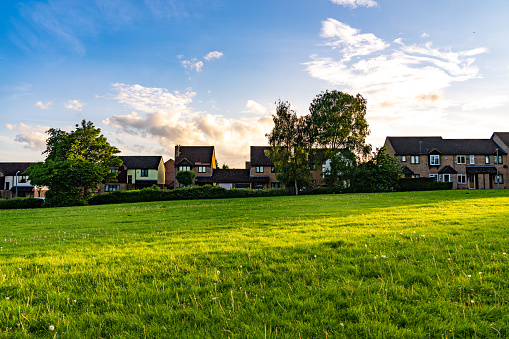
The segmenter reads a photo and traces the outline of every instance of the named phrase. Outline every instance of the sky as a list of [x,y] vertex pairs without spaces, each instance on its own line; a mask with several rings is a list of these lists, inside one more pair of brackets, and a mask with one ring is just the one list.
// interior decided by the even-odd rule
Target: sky
[[0,161],[43,161],[47,129],[55,128],[71,131],[82,120],[92,121],[123,155],[162,155],[165,161],[174,157],[174,145],[214,145],[219,165],[226,164],[233,168],[242,168],[249,157],[249,146],[267,144],[266,134],[272,129],[272,117],[278,100],[288,101],[299,115],[308,114],[311,101],[324,90],[337,90],[354,95],[361,94],[367,101],[366,117],[371,132],[367,140],[374,148],[382,146],[387,136],[441,136],[445,138],[490,138],[493,132],[509,131],[509,0],[474,1],[470,0],[282,0],[235,1],[231,0],[8,0],[0,3]]

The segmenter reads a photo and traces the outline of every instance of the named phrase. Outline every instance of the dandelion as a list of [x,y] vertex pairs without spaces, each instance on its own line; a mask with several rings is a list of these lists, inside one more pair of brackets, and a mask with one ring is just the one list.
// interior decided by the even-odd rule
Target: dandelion
[[50,325],[49,328],[49,330],[53,331],[55,328],[53,325]]

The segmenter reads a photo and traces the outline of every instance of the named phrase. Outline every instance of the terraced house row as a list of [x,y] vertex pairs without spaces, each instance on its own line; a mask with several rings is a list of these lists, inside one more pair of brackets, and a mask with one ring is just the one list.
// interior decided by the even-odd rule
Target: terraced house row
[[507,188],[506,180],[509,174],[508,162],[509,142],[509,132],[494,132],[490,139],[444,139],[440,137],[387,137],[385,143],[388,153],[397,157],[403,168],[403,175],[410,178],[423,177],[433,177],[436,181],[453,182],[453,189],[486,189]]
[[[387,137],[384,145],[388,153],[398,158],[403,168],[402,176],[413,178],[422,177],[431,177],[438,181],[453,182],[453,189],[480,189],[507,188],[506,181],[509,177],[508,157],[509,151],[509,132],[496,132],[488,139],[444,139],[440,137],[420,137],[416,136],[398,137]],[[154,185],[167,189],[181,186],[174,177],[179,170],[193,170],[196,174],[195,185],[209,184],[222,186],[227,189],[236,188],[266,189],[283,187],[277,180],[274,165],[264,152],[271,149],[267,146],[251,146],[249,159],[243,169],[222,169],[218,167],[214,146],[184,146],[176,145],[175,150],[175,158],[164,162],[162,156],[120,156],[123,162],[122,166],[111,170],[118,173],[116,182],[106,183],[97,188],[99,193],[121,190],[139,189]],[[44,197],[47,187],[33,187],[24,172],[33,163],[27,162],[1,162],[0,167],[0,198],[23,197]],[[327,164],[324,158],[317,155],[311,155],[309,161],[310,170],[315,185],[322,185],[322,174]]]

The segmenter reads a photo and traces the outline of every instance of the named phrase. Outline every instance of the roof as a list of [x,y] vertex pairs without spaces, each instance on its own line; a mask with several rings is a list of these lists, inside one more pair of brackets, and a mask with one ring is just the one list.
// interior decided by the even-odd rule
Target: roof
[[466,173],[469,174],[497,174],[497,170],[496,167],[492,166],[466,166]]
[[19,171],[18,175],[22,175],[24,171],[34,163],[30,162],[13,162],[9,163],[7,162],[4,162],[0,163],[0,173],[3,173],[4,176],[15,176],[17,171]]
[[212,176],[207,177],[203,178],[199,178],[199,182],[232,183],[248,183],[251,181],[250,176],[250,169],[214,169]]
[[455,169],[448,165],[447,165],[443,167],[437,172],[440,174],[456,174],[458,173]]
[[509,146],[509,132],[495,132],[492,137],[492,139],[495,135],[499,137],[502,142],[506,145]]
[[265,155],[264,151],[267,150],[271,150],[271,146],[251,146],[250,149],[250,159],[251,165],[252,167],[261,166],[274,166],[273,162]]
[[499,145],[491,139],[444,139],[441,137],[387,137],[395,152],[395,155],[412,155],[427,154],[433,151],[443,154],[460,155],[493,154],[495,154],[497,149],[503,154],[508,153],[501,149]]
[[199,164],[212,164],[214,151],[214,146],[184,146],[177,145],[175,148],[175,165],[177,165],[185,159],[187,159],[190,163],[194,165]]
[[118,156],[123,161],[123,165],[129,169],[158,169],[159,165],[162,160],[162,156]]
[[414,175],[414,172],[406,166],[404,166],[402,170],[402,172],[403,174]]

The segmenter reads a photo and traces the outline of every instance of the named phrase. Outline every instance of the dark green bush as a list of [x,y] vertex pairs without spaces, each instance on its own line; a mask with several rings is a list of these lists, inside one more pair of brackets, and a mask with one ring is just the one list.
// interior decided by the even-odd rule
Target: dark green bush
[[399,179],[399,191],[418,191],[439,190],[447,190],[452,189],[453,185],[452,182],[436,182],[434,178],[423,177],[421,178],[403,178]]
[[205,185],[203,186],[195,186],[180,188],[169,190],[154,190],[150,188],[146,188],[141,190],[125,191],[118,191],[96,195],[89,199],[88,203],[91,205],[115,204],[141,202],[179,200],[206,199],[235,198],[270,196],[281,196],[287,194],[286,190],[282,189],[259,190],[239,189],[226,190],[225,188],[218,186]]
[[43,205],[44,201],[43,199],[25,198],[13,198],[15,199],[0,200],[0,209],[24,209],[39,208]]

